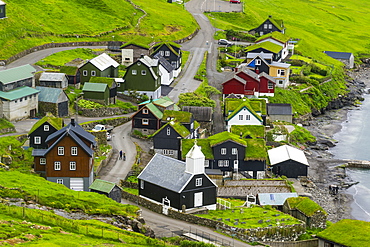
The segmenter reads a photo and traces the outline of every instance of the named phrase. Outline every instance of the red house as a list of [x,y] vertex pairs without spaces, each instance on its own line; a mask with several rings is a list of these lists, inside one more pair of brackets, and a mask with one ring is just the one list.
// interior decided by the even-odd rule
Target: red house
[[257,97],[262,96],[274,96],[275,83],[275,79],[267,74],[263,72],[259,74],[252,71],[253,70],[246,69],[235,72],[232,72],[226,76],[226,81],[222,84],[223,88],[223,92],[224,98],[231,94],[237,95],[241,97],[248,97],[253,96]]

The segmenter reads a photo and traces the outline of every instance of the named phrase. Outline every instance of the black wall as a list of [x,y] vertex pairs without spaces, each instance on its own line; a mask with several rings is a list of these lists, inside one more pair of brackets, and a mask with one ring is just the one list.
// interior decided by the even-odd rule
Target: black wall
[[[48,146],[45,142],[46,138],[51,134],[57,131],[57,129],[55,128],[47,122],[46,122],[40,126],[34,131],[29,135],[29,142],[30,147],[32,147],[36,149],[47,149],[48,147]],[[35,144],[34,141],[34,137],[36,136],[40,136],[41,138],[41,144]],[[49,125],[49,131],[45,132],[44,129],[44,127],[45,125]]]
[[[159,128],[159,121],[149,110],[148,114],[142,114],[142,109],[134,116],[133,121],[133,128],[152,129],[154,129],[155,130]],[[149,119],[149,125],[142,125],[142,119]]]
[[272,166],[272,170],[274,174],[282,176],[283,175],[289,178],[296,178],[299,176],[307,176],[308,172],[308,166],[300,163],[296,161],[291,160],[287,160],[278,164],[276,164]]
[[66,101],[58,103],[58,117],[62,117],[67,116],[69,115],[68,108],[68,101]]

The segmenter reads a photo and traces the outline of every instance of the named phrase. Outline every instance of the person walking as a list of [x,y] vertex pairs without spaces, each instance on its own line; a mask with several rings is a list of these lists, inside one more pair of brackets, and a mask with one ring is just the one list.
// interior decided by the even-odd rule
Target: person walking
[[119,152],[119,159],[121,160],[123,156],[123,151],[121,149]]
[[123,153],[123,158],[124,162],[126,160],[126,156],[124,151]]

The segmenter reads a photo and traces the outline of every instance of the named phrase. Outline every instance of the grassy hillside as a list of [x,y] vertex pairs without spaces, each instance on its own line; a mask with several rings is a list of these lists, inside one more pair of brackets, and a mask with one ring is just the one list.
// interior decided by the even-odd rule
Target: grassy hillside
[[187,36],[195,30],[197,25],[191,15],[180,4],[170,4],[165,0],[133,0],[134,4],[139,5],[148,14],[137,27],[138,19],[144,15],[142,11],[135,9],[127,0],[102,0],[98,1],[88,0],[32,0],[28,1],[12,0],[7,2],[7,18],[0,20],[0,59],[5,59],[23,50],[46,43],[57,42],[98,41],[109,41],[113,40],[128,41],[138,39],[143,43],[149,43],[153,41],[174,40]]

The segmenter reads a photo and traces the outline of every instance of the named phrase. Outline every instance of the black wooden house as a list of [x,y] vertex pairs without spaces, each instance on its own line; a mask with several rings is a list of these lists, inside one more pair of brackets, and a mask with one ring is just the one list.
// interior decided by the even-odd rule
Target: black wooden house
[[160,154],[156,154],[144,169],[138,176],[139,184],[139,195],[162,204],[164,208],[171,207],[180,210],[185,210],[200,207],[206,207],[212,210],[216,209],[217,185],[205,174],[204,163],[205,157],[198,146],[194,145],[186,156],[186,162],[171,158]]
[[182,58],[182,54],[180,45],[177,44],[172,42],[166,42],[164,43],[160,43],[155,45],[150,49],[151,57],[153,57],[157,55],[159,55],[163,57],[170,63],[174,70],[174,77],[177,77],[181,71]]
[[285,33],[285,27],[283,21],[284,20],[272,18],[271,14],[262,24],[255,28],[249,31],[250,33],[254,34],[256,33],[260,35],[260,36],[276,31],[283,33]]
[[47,114],[47,115],[35,123],[32,127],[28,134],[29,142],[29,146],[36,149],[47,149],[48,147],[47,143],[45,141],[49,135],[61,129],[64,125],[63,119],[58,117],[56,117],[50,114]]

